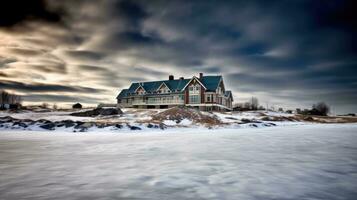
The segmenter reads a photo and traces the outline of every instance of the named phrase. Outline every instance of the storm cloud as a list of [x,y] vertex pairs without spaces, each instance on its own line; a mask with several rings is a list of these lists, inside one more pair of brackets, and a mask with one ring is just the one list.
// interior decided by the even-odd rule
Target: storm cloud
[[[233,89],[234,99],[239,102],[245,101],[251,96],[257,96],[263,105],[267,102],[285,108],[308,107],[316,101],[325,101],[333,106],[335,112],[356,112],[357,74],[357,39],[356,2],[347,0],[325,1],[281,1],[277,0],[269,1],[258,0],[246,1],[165,1],[161,0],[147,1],[137,0],[78,1],[32,0],[27,2],[6,1],[0,9],[0,35],[0,64],[2,84],[26,81],[29,85],[36,84],[69,86],[77,88],[99,88],[96,92],[109,102],[114,102],[117,91],[129,85],[131,81],[166,79],[169,74],[190,77],[200,72],[207,74],[222,74],[228,88]],[[23,90],[26,86],[10,88],[14,91]],[[38,100],[29,96],[28,101]],[[16,77],[6,75],[19,73]],[[32,77],[45,77],[36,80]],[[22,73],[32,74],[26,77]]]
[[11,89],[19,91],[32,92],[74,92],[89,93],[93,93],[102,92],[102,90],[87,87],[71,86],[64,85],[46,84],[37,83],[27,84],[19,82],[11,81],[0,81],[0,87],[4,89]]

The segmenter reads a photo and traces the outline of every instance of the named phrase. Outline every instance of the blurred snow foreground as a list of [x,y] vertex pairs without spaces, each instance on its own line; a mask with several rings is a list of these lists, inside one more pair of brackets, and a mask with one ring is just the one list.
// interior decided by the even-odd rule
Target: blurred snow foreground
[[118,133],[113,132],[101,133],[94,132],[70,134],[66,132],[56,131],[52,133],[17,130],[0,132],[0,199],[34,199],[38,200],[47,199],[235,199],[246,200],[265,199],[357,199],[357,124],[310,124],[308,125],[272,127],[261,129],[186,129],[169,129],[165,131]]

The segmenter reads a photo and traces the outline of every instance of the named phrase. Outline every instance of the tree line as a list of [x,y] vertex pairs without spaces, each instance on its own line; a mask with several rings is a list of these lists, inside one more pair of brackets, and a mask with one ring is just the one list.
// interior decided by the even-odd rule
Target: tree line
[[[302,110],[298,108],[297,107],[296,112],[297,114],[310,115],[315,115],[326,116],[329,114],[330,110],[330,106],[328,105],[324,102],[319,102],[315,104],[313,104],[311,109],[306,109]],[[271,110],[268,108],[266,108],[261,105],[259,105],[259,101],[257,97],[252,97],[246,102],[242,103],[238,103],[233,106],[233,110],[238,111],[247,111],[266,110]],[[278,111],[280,112],[284,112],[283,108],[279,108]],[[293,113],[293,111],[291,110],[286,110],[287,113]]]
[[17,95],[13,93],[11,93],[4,91],[0,91],[0,103],[1,105],[8,104],[21,104],[22,100],[21,96]]

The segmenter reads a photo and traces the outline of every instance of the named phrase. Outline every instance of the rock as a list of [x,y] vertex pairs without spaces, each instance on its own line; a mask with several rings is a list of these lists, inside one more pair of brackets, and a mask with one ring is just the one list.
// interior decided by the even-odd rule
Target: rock
[[128,126],[130,129],[131,130],[141,130],[141,128],[140,127],[128,125]]
[[77,125],[73,128],[78,129],[87,129],[93,126],[93,124],[89,122],[84,122],[82,123],[77,123]]
[[40,119],[36,121],[36,122],[44,124],[48,124],[53,123],[51,121],[43,119]]
[[23,128],[27,128],[28,126],[28,125],[22,122],[15,122],[14,121],[13,126],[18,126]]
[[154,125],[149,123],[147,126],[149,128],[154,128]]
[[79,121],[74,122],[78,125],[81,125],[85,123],[86,122]]
[[237,118],[231,117],[225,117],[225,119],[235,120],[239,120]]
[[88,117],[94,117],[100,115],[104,116],[113,115],[123,114],[123,112],[118,108],[97,108],[92,110],[81,112],[73,113],[69,114],[73,116]]
[[50,130],[54,130],[56,125],[53,123],[49,123],[39,126],[44,129]]
[[94,125],[98,128],[103,128],[107,127],[107,124],[101,123],[97,123]]
[[255,127],[259,127],[255,124],[251,124],[248,126]]
[[115,127],[119,129],[121,129],[123,126],[120,124],[115,124]]
[[73,127],[75,124],[76,123],[71,120],[64,120],[60,122],[63,123],[65,127],[66,128]]
[[163,130],[167,128],[167,126],[165,124],[161,123],[159,124],[159,128]]
[[63,127],[65,124],[61,122],[56,122],[56,127]]
[[253,122],[249,119],[244,118],[240,120],[242,121],[240,122],[247,123]]
[[80,126],[84,127],[82,128],[89,128],[93,126],[93,124],[89,122],[86,122]]
[[87,128],[83,128],[78,131],[80,132],[87,132],[89,130]]

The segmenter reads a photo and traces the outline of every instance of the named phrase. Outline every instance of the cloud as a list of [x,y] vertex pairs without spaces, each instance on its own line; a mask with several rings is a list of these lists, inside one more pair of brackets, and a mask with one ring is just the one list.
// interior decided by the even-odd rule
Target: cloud
[[5,72],[0,72],[0,77],[8,77],[8,74],[4,73]]
[[34,83],[29,84],[27,83],[16,82],[14,81],[0,80],[0,84],[1,88],[15,90],[25,92],[71,92],[90,93],[103,92],[103,90],[86,87],[78,86],[58,85],[54,84]]
[[71,57],[76,59],[83,60],[96,61],[101,59],[104,58],[104,55],[98,52],[89,51],[83,50],[67,50],[69,51],[65,51],[65,54]]
[[[278,102],[284,105],[298,104],[299,99],[309,100],[319,97],[329,100],[344,108],[349,107],[357,112],[357,106],[350,102],[356,92],[357,73],[356,69],[357,51],[355,2],[346,0],[337,1],[263,1],[259,0],[245,1],[153,1],[119,0],[97,1],[52,1],[39,1],[31,6],[36,8],[17,10],[7,22],[0,21],[0,39],[1,53],[0,68],[5,70],[2,73],[13,77],[2,77],[15,82],[29,81],[23,77],[43,76],[46,83],[60,86],[83,85],[107,89],[100,94],[109,101],[113,99],[119,89],[130,85],[131,81],[166,79],[168,74],[190,77],[199,71],[208,74],[223,74],[228,88],[232,88],[236,99],[243,102],[245,97],[253,95],[265,100]],[[27,72],[28,76],[12,76],[17,72]]]
[[31,49],[17,48],[7,48],[8,52],[16,55],[27,56],[36,56],[40,55],[44,53],[43,51]]
[[24,101],[31,102],[37,102],[35,103],[44,102],[64,103],[84,102],[90,104],[96,104],[99,102],[105,101],[105,99],[100,98],[96,98],[92,96],[72,96],[60,95],[40,94],[32,94],[30,95],[23,95],[21,96]]
[[17,0],[6,0],[2,1],[0,9],[0,27],[10,27],[15,25],[26,20],[41,20],[49,22],[58,22],[61,20],[61,16],[59,12],[50,11],[47,6],[45,1],[41,0],[29,0],[25,1]]
[[80,70],[92,72],[107,72],[108,70],[106,68],[98,66],[86,65],[78,65],[78,67]]
[[12,58],[5,58],[0,56],[0,68],[5,68],[7,64],[12,63],[18,61],[16,59]]

